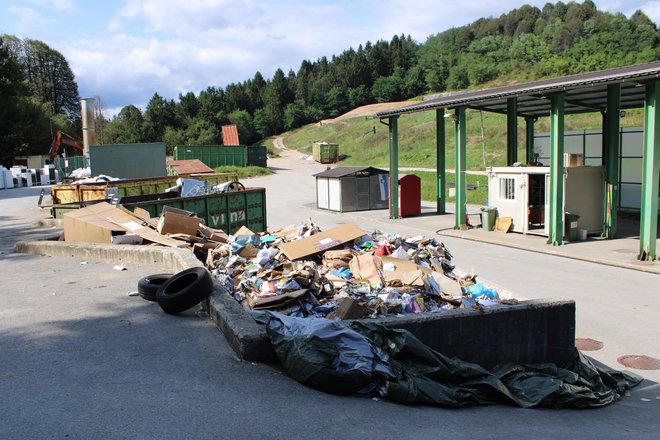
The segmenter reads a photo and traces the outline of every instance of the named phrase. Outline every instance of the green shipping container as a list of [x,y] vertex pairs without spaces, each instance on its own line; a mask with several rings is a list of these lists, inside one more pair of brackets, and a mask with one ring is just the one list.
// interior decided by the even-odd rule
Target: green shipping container
[[203,146],[179,146],[174,147],[174,160],[180,160],[197,159],[201,161],[209,167],[214,168],[221,166],[232,166],[245,167],[247,164],[247,147],[243,146],[201,145]]
[[204,221],[207,226],[224,230],[227,233],[232,234],[242,226],[245,226],[254,232],[261,232],[266,231],[266,197],[264,188],[247,188],[246,190],[233,192],[208,194],[203,196],[167,198],[168,194],[161,194],[129,198],[125,198],[120,201],[121,205],[132,211],[138,207],[148,211],[151,217],[159,217],[164,206],[168,206],[193,212]]
[[313,145],[313,159],[318,162],[323,164],[336,162],[338,157],[338,144],[333,144],[325,142],[315,142]]
[[267,167],[267,148],[264,146],[248,146],[247,149],[247,165],[252,166]]

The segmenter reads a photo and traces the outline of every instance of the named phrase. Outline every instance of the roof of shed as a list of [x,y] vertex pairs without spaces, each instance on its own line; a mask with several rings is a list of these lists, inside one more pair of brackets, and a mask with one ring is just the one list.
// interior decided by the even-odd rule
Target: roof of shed
[[316,177],[337,178],[347,176],[353,174],[364,172],[368,172],[370,174],[388,174],[389,171],[369,166],[347,166],[343,167],[339,167],[327,170],[313,175]]
[[523,117],[549,116],[550,112],[550,97],[553,93],[565,92],[565,114],[605,111],[607,101],[607,86],[613,84],[621,84],[621,109],[636,108],[643,107],[645,98],[644,82],[660,78],[660,60],[648,63],[615,68],[489,89],[450,93],[431,100],[401,108],[377,113],[376,117],[383,118],[422,111],[463,106],[474,109],[506,114],[507,110],[507,99],[517,97],[517,115]]

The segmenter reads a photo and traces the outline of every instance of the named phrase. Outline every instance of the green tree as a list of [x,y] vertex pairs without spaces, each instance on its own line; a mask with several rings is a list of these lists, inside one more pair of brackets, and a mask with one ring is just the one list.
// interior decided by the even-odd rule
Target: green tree
[[371,92],[374,98],[378,102],[387,102],[396,101],[402,99],[403,81],[400,77],[396,75],[385,77],[381,77],[377,79],[372,87]]
[[140,143],[144,141],[143,132],[144,118],[140,109],[133,105],[129,105],[122,108],[116,118],[117,126],[116,135],[113,142],[124,144],[135,143]]
[[305,107],[301,101],[296,101],[291,103],[286,106],[284,114],[285,120],[285,130],[291,130],[297,128],[301,126],[307,122],[305,111]]
[[74,75],[65,57],[59,52],[53,49],[43,42],[38,40],[27,39],[21,40],[14,37],[4,36],[12,40],[10,47],[22,68],[30,89],[30,93],[41,102],[48,104],[53,114],[64,114],[71,122],[80,118],[80,97]]
[[449,74],[447,81],[447,88],[451,90],[460,90],[468,87],[469,83],[469,76],[468,72],[467,67],[461,64],[454,67],[450,69]]
[[11,166],[14,156],[28,154],[46,154],[50,142],[48,113],[50,113],[48,106],[29,96],[29,89],[26,84],[23,68],[14,55],[5,44],[5,40],[0,37],[0,164]]
[[349,89],[348,93],[348,97],[349,105],[353,108],[361,106],[373,102],[373,98],[371,94],[370,90],[364,83],[354,88]]
[[155,93],[149,102],[145,111],[144,120],[144,141],[149,142],[157,142],[162,140],[166,127],[182,128],[176,124],[176,104],[171,100],[167,100]]
[[237,126],[237,128],[239,135],[239,141],[245,145],[250,145],[258,141],[258,136],[254,126],[253,119],[249,112],[242,110],[236,110],[228,115],[229,122]]

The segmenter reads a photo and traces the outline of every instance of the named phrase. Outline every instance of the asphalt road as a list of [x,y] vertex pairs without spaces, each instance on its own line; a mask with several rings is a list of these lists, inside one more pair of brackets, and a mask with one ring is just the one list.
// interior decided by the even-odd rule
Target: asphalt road
[[[312,390],[291,380],[275,366],[238,361],[224,339],[202,312],[194,309],[176,317],[162,313],[157,305],[129,295],[141,276],[162,271],[153,267],[128,267],[126,271],[115,271],[113,262],[81,264],[81,260],[16,254],[11,251],[16,240],[38,238],[53,232],[50,228],[35,228],[30,223],[43,216],[35,207],[38,191],[29,189],[0,190],[0,265],[3,282],[0,315],[0,439],[68,438],[196,439],[217,438],[418,438],[474,439],[479,438],[657,438],[660,431],[660,371],[635,371],[648,378],[629,395],[605,408],[593,410],[528,410],[502,405],[453,410],[440,408],[407,406],[361,397],[339,397]],[[604,341],[604,350],[587,354],[610,368],[622,369],[615,359],[622,354],[644,354],[660,358],[659,276],[449,238],[443,239],[462,268],[474,268],[480,275],[526,297],[573,298],[577,303],[577,335]],[[311,209],[314,192],[312,173],[326,168],[301,159],[292,151],[287,158],[269,161],[279,174],[249,181],[267,187],[269,227],[299,223],[310,215],[324,228],[346,221],[345,216]],[[385,226],[376,220],[351,219],[367,230]],[[403,222],[396,226],[397,232],[410,233],[415,231]]]

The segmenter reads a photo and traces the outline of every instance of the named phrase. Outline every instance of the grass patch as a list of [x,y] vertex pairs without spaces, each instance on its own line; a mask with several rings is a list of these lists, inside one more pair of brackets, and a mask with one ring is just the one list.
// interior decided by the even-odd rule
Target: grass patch
[[[339,144],[339,154],[347,156],[341,165],[389,166],[388,141],[388,127],[380,123],[378,119],[369,116],[337,121],[332,123],[310,124],[292,131],[282,134],[286,147],[311,155],[313,142],[324,141]],[[505,115],[467,110],[467,170],[483,170],[487,167],[506,166],[507,141],[506,131],[507,123]],[[398,123],[399,143],[399,167],[415,167],[434,168],[436,161],[436,124],[434,111],[427,111],[400,116]],[[567,115],[565,119],[565,131],[602,128],[602,115],[595,113]],[[443,121],[445,128],[445,154],[447,167],[452,168],[455,162],[455,131],[453,122],[448,118]],[[620,120],[621,127],[643,126],[643,111],[639,109],[626,110],[626,116]],[[525,121],[518,117],[518,157],[520,161],[526,161],[525,140]],[[535,125],[535,133],[549,132],[549,118],[540,118]]]
[[[486,200],[488,196],[488,180],[487,176],[467,174],[466,179],[469,188],[471,186],[475,188],[467,191],[467,203],[477,205],[486,205]],[[421,194],[422,200],[434,202],[437,200],[437,191],[436,174],[431,172],[411,172],[405,174],[413,174],[419,176],[421,180]],[[446,172],[445,176],[447,181],[445,187],[445,194],[447,202],[454,202],[456,197],[449,197],[449,190],[450,184],[455,185],[455,174]]]
[[274,173],[274,171],[268,168],[253,166],[244,167],[232,166],[221,166],[214,169],[215,173],[234,173],[238,175],[239,179],[265,175],[269,175]]

